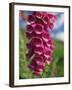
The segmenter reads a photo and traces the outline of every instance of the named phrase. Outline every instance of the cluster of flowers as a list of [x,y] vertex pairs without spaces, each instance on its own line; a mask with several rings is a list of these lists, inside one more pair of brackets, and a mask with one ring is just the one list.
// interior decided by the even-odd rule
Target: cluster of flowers
[[44,69],[46,64],[50,64],[52,60],[52,55],[54,47],[54,44],[52,38],[51,39],[50,34],[48,30],[52,30],[54,26],[54,24],[57,18],[55,15],[44,12],[33,12],[31,16],[30,14],[28,17],[28,21],[29,25],[28,23],[27,28],[26,35],[28,39],[27,47],[28,49],[27,57],[29,57],[27,58],[31,60],[29,66],[29,67],[35,75],[39,76],[43,74],[42,73]]

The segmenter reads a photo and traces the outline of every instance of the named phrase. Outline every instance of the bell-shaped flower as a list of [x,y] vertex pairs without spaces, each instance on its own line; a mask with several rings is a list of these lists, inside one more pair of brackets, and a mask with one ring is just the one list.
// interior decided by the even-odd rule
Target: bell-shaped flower
[[36,24],[36,27],[35,25],[34,30],[36,34],[40,34],[43,33],[43,26],[40,24]]
[[43,46],[38,46],[40,47],[36,47],[34,51],[34,53],[38,55],[42,55],[44,51],[44,50]]
[[42,35],[42,38],[44,42],[48,42],[48,41],[50,37],[49,32],[48,34],[45,30]]
[[45,24],[48,24],[49,23],[49,19],[47,15],[44,15],[44,17],[42,19]]
[[32,59],[32,60],[29,66],[29,68],[33,70],[33,73],[37,75],[41,75],[43,70],[45,66],[45,63],[42,57],[36,56]]
[[38,47],[43,45],[43,42],[41,38],[37,37],[33,37],[30,41],[31,44],[32,42],[32,45]]
[[43,14],[42,12],[36,12],[36,17],[40,19],[42,18]]

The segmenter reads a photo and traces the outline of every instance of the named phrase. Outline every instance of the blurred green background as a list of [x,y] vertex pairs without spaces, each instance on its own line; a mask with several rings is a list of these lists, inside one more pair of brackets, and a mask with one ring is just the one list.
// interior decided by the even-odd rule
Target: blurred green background
[[[46,65],[45,69],[41,77],[42,78],[57,77],[63,77],[64,75],[64,42],[60,41],[54,39],[55,49],[53,55],[53,60],[51,64],[50,65]],[[21,29],[19,31],[19,77],[20,79],[24,79],[35,78],[31,71],[28,67],[28,61],[26,57],[26,52],[27,50],[26,45],[27,39],[25,34],[25,30]]]

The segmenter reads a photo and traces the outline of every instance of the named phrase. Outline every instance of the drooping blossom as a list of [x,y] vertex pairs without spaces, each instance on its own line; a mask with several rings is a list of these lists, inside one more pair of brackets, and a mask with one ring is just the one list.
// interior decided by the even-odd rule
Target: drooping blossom
[[42,75],[43,72],[46,64],[50,64],[52,60],[52,56],[54,47],[54,43],[50,35],[49,30],[50,30],[52,31],[56,20],[57,18],[58,17],[54,15],[49,13],[43,12],[33,12],[31,16],[30,14],[28,17],[28,23],[27,28],[26,35],[28,39],[28,41],[27,45],[28,51],[27,55],[26,55],[28,59],[30,59],[29,67],[35,75],[39,76]]

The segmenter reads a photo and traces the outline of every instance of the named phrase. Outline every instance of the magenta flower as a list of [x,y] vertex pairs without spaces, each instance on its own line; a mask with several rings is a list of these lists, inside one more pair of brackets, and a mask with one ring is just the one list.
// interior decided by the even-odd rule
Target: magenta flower
[[55,15],[44,12],[33,12],[31,16],[30,14],[28,19],[29,25],[27,25],[27,28],[26,35],[28,39],[27,47],[28,49],[28,53],[26,55],[29,60],[30,58],[30,62],[29,67],[35,75],[39,76],[43,74],[42,73],[44,69],[46,64],[50,64],[52,60],[52,55],[54,47],[54,43],[51,37],[50,38],[50,34],[48,30],[53,30],[54,24],[57,18],[57,16],[55,16]]
[[27,25],[27,31],[30,35],[33,31],[33,29],[32,25]]
[[31,23],[33,23],[35,18],[33,15],[29,15],[28,21]]
[[42,18],[43,14],[42,12],[36,12],[36,15],[35,16],[40,19]]
[[43,26],[40,24],[36,24],[34,28],[36,34],[42,34],[43,32]]
[[29,44],[30,42],[33,46],[38,47],[43,45],[43,42],[41,38],[38,37],[34,37],[30,40]]
[[43,58],[44,57],[39,56],[35,56],[32,60],[29,66],[30,69],[34,71],[32,72],[36,75],[38,75],[42,74],[42,72],[45,66],[45,62]]
[[42,55],[44,52],[44,48],[40,46],[39,47],[35,47],[34,53],[38,55]]

